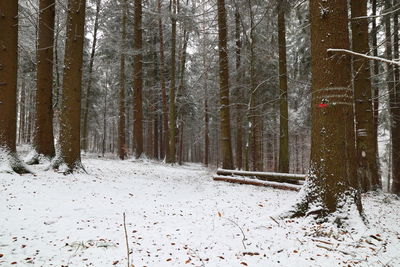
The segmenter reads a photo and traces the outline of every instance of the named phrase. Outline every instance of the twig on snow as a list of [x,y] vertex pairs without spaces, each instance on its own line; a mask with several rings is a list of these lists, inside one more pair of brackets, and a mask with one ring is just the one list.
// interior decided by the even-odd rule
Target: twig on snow
[[127,266],[130,267],[130,251],[128,237],[126,225],[126,215],[124,211],[123,216],[123,223],[124,227],[125,237],[127,252]]

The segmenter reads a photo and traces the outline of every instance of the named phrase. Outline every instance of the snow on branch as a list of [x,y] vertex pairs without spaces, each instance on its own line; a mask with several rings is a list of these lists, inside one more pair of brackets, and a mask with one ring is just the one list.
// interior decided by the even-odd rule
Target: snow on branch
[[374,56],[370,56],[365,54],[355,52],[350,50],[344,49],[333,49],[331,48],[326,50],[329,52],[337,52],[346,53],[357,56],[362,57],[367,59],[379,61],[394,65],[400,66],[400,62],[395,60],[390,60],[383,58]]

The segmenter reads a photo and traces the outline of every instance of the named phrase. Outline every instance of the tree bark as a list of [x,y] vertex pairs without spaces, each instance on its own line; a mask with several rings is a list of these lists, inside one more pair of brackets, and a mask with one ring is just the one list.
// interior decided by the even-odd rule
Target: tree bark
[[119,99],[119,111],[118,142],[119,146],[118,152],[120,160],[124,160],[127,154],[126,144],[125,141],[126,137],[125,128],[126,128],[125,123],[126,118],[125,101],[125,82],[126,78],[125,69],[125,63],[126,59],[125,57],[126,29],[128,8],[128,4],[127,0],[123,0],[122,3],[123,7],[122,8],[122,15],[121,44],[120,67],[120,76]]
[[164,47],[163,26],[161,12],[161,0],[157,0],[157,5],[159,16],[159,22],[158,20],[159,27],[160,49],[160,79],[162,94],[162,109],[163,131],[163,141],[161,147],[161,157],[166,157],[169,153],[169,140],[168,135],[169,131],[168,126],[168,114],[167,99],[165,79],[165,62]]
[[1,160],[7,160],[9,163],[12,170],[20,174],[29,172],[23,165],[18,158],[16,152],[16,122],[17,100],[18,46],[18,1],[0,1],[0,8],[1,12],[0,21],[0,104],[0,154]]
[[231,139],[230,114],[229,99],[229,67],[227,49],[227,22],[225,4],[225,0],[217,0],[218,18],[218,35],[219,43],[218,41],[219,57],[219,69],[220,91],[220,125],[221,133],[220,138],[222,162],[222,167],[228,169],[233,169],[233,161]]
[[279,80],[280,92],[279,96],[280,100],[280,118],[279,159],[279,164],[278,168],[279,172],[284,173],[289,173],[289,140],[288,119],[289,115],[288,110],[288,102],[287,98],[288,94],[287,75],[286,50],[286,40],[285,11],[286,5],[285,1],[279,1],[278,8],[278,31],[279,53]]
[[235,52],[236,60],[236,79],[237,93],[236,118],[237,127],[236,144],[236,166],[239,170],[243,168],[243,123],[242,118],[243,114],[243,110],[242,106],[244,97],[243,90],[240,85],[241,79],[241,52],[242,46],[240,30],[240,15],[238,7],[236,7],[235,14],[235,36],[236,48]]
[[[400,109],[400,68],[397,64],[394,67],[395,84],[394,88],[395,92],[395,105],[392,124],[393,129],[392,132],[392,166],[392,192],[396,194],[400,195]],[[395,59],[399,59],[399,10],[393,13],[394,26],[393,29],[394,32],[393,37],[394,47],[393,45],[394,51],[393,55]],[[394,0],[394,5],[397,6],[399,2],[398,0]]]
[[175,100],[176,74],[176,29],[177,25],[176,24],[177,0],[172,0],[172,7],[171,22],[172,26],[171,39],[171,67],[169,95],[169,139],[169,149],[166,160],[167,163],[176,163],[176,109],[175,111],[176,103],[175,105],[176,99]]
[[[36,153],[52,159],[55,155],[53,128],[53,114],[52,99],[53,77],[54,28],[55,24],[55,0],[41,0],[39,4],[39,36],[37,50],[37,79],[36,102],[36,117],[34,139],[34,146]],[[37,156],[31,163],[39,163]]]
[[89,125],[88,124],[88,119],[90,111],[91,105],[91,97],[93,78],[93,68],[96,51],[97,39],[97,35],[99,24],[98,19],[99,21],[99,15],[101,7],[101,0],[97,0],[96,5],[96,11],[94,27],[92,47],[89,61],[88,80],[88,85],[86,90],[85,103],[85,107],[83,117],[83,126],[82,149],[85,151],[87,151]]
[[[381,187],[378,171],[376,144],[377,140],[374,131],[374,124],[372,98],[372,89],[370,77],[370,63],[368,59],[353,57],[354,92],[355,102],[356,136],[356,142],[357,164],[358,164],[357,173],[358,179],[362,189],[364,192],[377,189]],[[352,51],[365,54],[369,53],[368,26],[368,19],[353,19],[351,22],[352,36]],[[351,15],[353,18],[367,16],[367,0],[351,0]]]
[[143,78],[142,61],[143,57],[142,52],[142,0],[135,0],[134,5],[135,9],[134,14],[134,52],[135,50],[134,59],[134,70],[133,85],[135,94],[134,95],[134,153],[136,158],[138,158],[142,155],[143,151],[143,117],[142,98]]
[[[376,150],[377,154],[376,156],[379,160],[378,139],[379,116],[379,87],[378,83],[379,81],[378,77],[379,73],[379,63],[378,61],[374,61],[373,66],[374,66],[373,71],[374,79],[373,97],[374,96],[373,100],[374,114],[374,132],[376,140],[376,146],[377,144]],[[377,37],[378,31],[376,19],[377,0],[371,0],[372,8],[372,30],[371,34],[372,38],[372,46],[373,56],[378,57],[378,42]],[[378,163],[378,169],[379,167],[379,161]]]
[[[296,206],[293,216],[306,216],[313,207],[320,207],[317,211],[312,209],[312,213],[320,217],[324,217],[338,210],[345,212],[350,205],[355,205],[361,213],[362,209],[360,194],[357,189],[354,127],[353,94],[351,87],[351,62],[349,56],[337,55],[327,52],[329,48],[349,49],[348,12],[347,1],[337,0],[326,1],[322,0],[310,0],[311,33],[311,51],[312,59],[311,63],[312,77],[312,130],[310,168],[302,197]],[[336,223],[340,223],[341,218],[337,218]]]
[[59,144],[60,146],[58,158],[54,163],[54,167],[58,168],[60,164],[65,163],[68,168],[68,172],[73,172],[74,170],[82,168],[80,150],[80,124],[81,102],[82,73],[85,18],[86,0],[69,0],[68,3],[67,29],[64,65],[65,65],[63,79],[62,101],[60,119],[60,133]]

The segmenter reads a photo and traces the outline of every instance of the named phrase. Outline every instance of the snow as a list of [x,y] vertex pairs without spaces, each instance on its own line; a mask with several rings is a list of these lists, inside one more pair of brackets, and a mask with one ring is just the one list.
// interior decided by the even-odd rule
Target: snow
[[244,185],[239,185],[212,181],[213,172],[198,165],[172,166],[149,160],[134,161],[130,160],[124,162],[111,159],[85,158],[83,162],[88,174],[64,175],[50,171],[45,171],[46,165],[33,166],[34,175],[18,175],[0,172],[0,266],[10,266],[14,262],[20,266],[127,266],[123,216],[125,211],[131,261],[134,266],[312,266],[372,266],[377,265],[400,266],[400,215],[398,209],[400,202],[396,197],[386,194],[372,194],[364,196],[364,207],[369,224],[365,227],[355,224],[355,229],[338,229],[330,224],[315,224],[311,218],[278,220],[272,216],[296,200],[296,192]]

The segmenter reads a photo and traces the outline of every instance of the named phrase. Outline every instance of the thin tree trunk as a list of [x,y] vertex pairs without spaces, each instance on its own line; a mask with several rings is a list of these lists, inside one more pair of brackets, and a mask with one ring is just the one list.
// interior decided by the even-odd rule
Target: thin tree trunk
[[134,4],[135,8],[134,14],[134,49],[135,53],[134,58],[134,70],[133,85],[135,94],[134,95],[134,153],[136,158],[138,158],[142,155],[143,151],[143,119],[142,96],[143,81],[142,58],[143,58],[142,51],[142,0],[135,0]]
[[120,77],[119,100],[119,111],[118,142],[119,146],[118,152],[120,160],[124,160],[127,154],[126,144],[125,142],[126,138],[125,125],[126,116],[125,103],[125,82],[126,78],[125,71],[125,54],[126,32],[126,28],[128,8],[128,4],[127,0],[123,0],[122,3],[123,7],[122,8],[122,21],[121,40],[121,44],[120,67]]
[[[354,87],[355,107],[356,128],[357,160],[358,165],[357,172],[358,178],[363,191],[373,190],[381,187],[380,182],[377,165],[376,151],[377,145],[377,140],[374,131],[374,124],[372,98],[372,90],[370,77],[371,73],[369,60],[360,58],[353,58]],[[367,19],[352,20],[352,50],[359,53],[366,54],[369,52],[368,34],[368,23]],[[358,17],[367,16],[367,0],[351,0],[351,14],[353,18]]]
[[218,44],[219,54],[219,68],[220,90],[220,130],[221,128],[220,137],[220,142],[222,161],[222,167],[226,169],[233,169],[233,161],[231,139],[230,113],[229,100],[229,66],[227,50],[227,22],[225,4],[225,0],[217,0],[218,18],[218,36],[219,40]]
[[[400,195],[400,68],[397,64],[394,68],[395,84],[394,88],[395,92],[395,105],[392,124],[393,124],[392,137],[392,192]],[[393,55],[395,59],[399,58],[399,10],[393,13],[394,27],[393,29],[394,33],[394,38],[393,40],[394,44],[394,51]],[[394,5],[397,6],[399,2],[398,0],[394,0]]]
[[25,110],[26,108],[25,106],[26,96],[25,79],[23,76],[22,81],[20,96],[20,102],[19,125],[19,143],[24,143],[25,141]]
[[244,96],[242,87],[240,86],[241,78],[241,50],[242,46],[240,30],[240,14],[237,6],[236,8],[235,13],[235,34],[236,48],[235,52],[236,58],[236,80],[237,92],[238,98],[237,96],[236,115],[237,130],[236,141],[236,167],[241,170],[243,166],[243,120],[242,122],[243,111],[242,107]]
[[64,65],[65,65],[63,79],[62,104],[60,118],[60,139],[59,137],[60,147],[58,160],[54,162],[54,167],[58,168],[61,163],[66,163],[70,173],[76,169],[82,168],[80,150],[80,126],[81,104],[82,71],[83,59],[84,30],[85,26],[85,16],[86,0],[68,0],[67,30]]
[[279,67],[280,105],[280,118],[279,159],[279,172],[284,173],[289,173],[289,142],[288,119],[289,114],[288,111],[288,102],[287,98],[288,94],[287,75],[286,52],[286,36],[285,15],[286,1],[279,1],[278,8],[278,22],[279,56]]
[[99,21],[99,15],[101,7],[101,0],[97,0],[96,5],[96,11],[94,27],[92,47],[89,61],[88,78],[88,85],[86,90],[85,103],[85,107],[83,117],[83,124],[82,149],[87,152],[88,133],[89,129],[88,120],[89,115],[91,106],[91,95],[93,79],[93,68],[96,51],[97,40],[97,36],[99,24],[98,19]]
[[[36,102],[36,118],[34,138],[34,147],[37,153],[46,157],[51,158],[55,156],[53,129],[53,112],[52,99],[53,77],[54,28],[55,24],[55,0],[41,0],[39,6],[39,36],[37,50],[37,79]],[[39,163],[38,158],[34,158],[30,163]]]
[[169,153],[167,154],[166,163],[176,163],[176,115],[175,106],[176,98],[175,100],[176,74],[176,17],[177,5],[176,0],[172,0],[172,8],[171,21],[172,25],[171,40],[171,72],[170,76],[171,82],[170,80],[169,107]]
[[159,16],[159,22],[158,20],[159,27],[160,49],[160,79],[162,94],[162,109],[163,131],[163,136],[161,148],[161,156],[162,158],[169,154],[169,146],[168,131],[169,133],[168,124],[168,114],[167,99],[165,79],[165,62],[164,47],[163,26],[161,12],[161,0],[157,0],[157,5]]
[[[375,83],[373,91],[374,92],[373,96],[374,96],[373,100],[374,108],[374,128],[375,138],[377,139],[376,144],[377,145],[376,150],[377,155],[376,156],[379,160],[378,139],[379,116],[379,88],[378,84],[379,80],[378,78],[379,72],[379,63],[378,61],[374,61],[373,76],[374,74],[374,83]],[[371,0],[372,4],[372,30],[371,34],[372,38],[372,46],[373,56],[378,57],[378,44],[377,37],[378,31],[376,19],[377,0]],[[379,165],[378,163],[378,167],[379,169]]]

